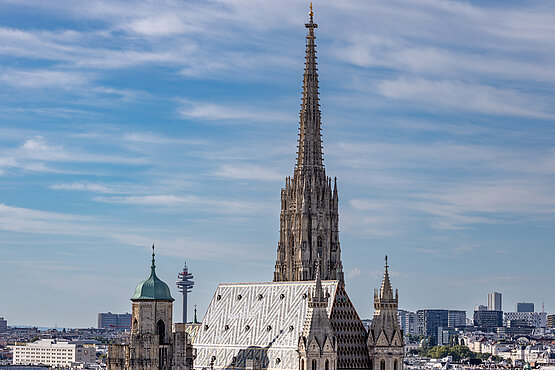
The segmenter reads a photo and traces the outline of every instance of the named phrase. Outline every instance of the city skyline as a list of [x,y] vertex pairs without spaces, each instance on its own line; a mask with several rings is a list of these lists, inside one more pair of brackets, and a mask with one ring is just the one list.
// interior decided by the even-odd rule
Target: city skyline
[[[0,2],[1,69],[0,74],[0,235],[3,241],[0,269],[3,282],[0,313],[10,324],[77,327],[93,326],[98,312],[129,312],[133,287],[144,278],[153,241],[157,247],[157,274],[166,282],[174,281],[186,260],[196,284],[189,298],[189,313],[197,303],[200,320],[218,282],[272,281],[279,227],[280,191],[295,162],[307,4],[290,1],[257,3],[237,0],[226,2],[152,4],[100,2],[82,7],[70,2]],[[381,279],[384,254],[390,256],[391,277],[400,294],[399,308],[410,310],[437,308],[467,310],[486,302],[489,291],[501,292],[506,307],[525,301],[555,312],[555,300],[545,289],[553,284],[555,193],[553,189],[555,153],[553,51],[554,6],[538,2],[493,4],[431,0],[418,4],[407,2],[315,2],[325,169],[338,180],[341,248],[347,290],[361,317],[371,317],[371,293]],[[171,283],[175,317],[179,317],[179,293]]]

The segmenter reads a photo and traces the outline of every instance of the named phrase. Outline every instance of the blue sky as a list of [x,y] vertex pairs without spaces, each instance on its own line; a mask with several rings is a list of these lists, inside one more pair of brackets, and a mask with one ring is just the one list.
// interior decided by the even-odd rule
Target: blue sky
[[[291,1],[86,1],[0,1],[0,278],[0,314],[11,324],[78,327],[95,326],[97,312],[129,312],[134,285],[148,276],[151,244],[156,242],[158,274],[172,287],[178,314],[180,302],[174,283],[185,259],[197,281],[188,301],[203,313],[218,283],[272,280],[279,227],[279,194],[285,177],[292,174],[295,157],[308,2]],[[555,5],[551,2],[401,0],[315,1],[325,162],[328,175],[338,178],[340,202],[340,237],[347,289],[361,317],[371,317],[371,291],[380,285],[384,254],[390,255],[393,285],[400,290],[400,306],[405,309],[446,308],[469,310],[485,302],[489,291],[503,292],[504,310],[511,311],[516,301],[531,301],[554,313],[555,251]]]

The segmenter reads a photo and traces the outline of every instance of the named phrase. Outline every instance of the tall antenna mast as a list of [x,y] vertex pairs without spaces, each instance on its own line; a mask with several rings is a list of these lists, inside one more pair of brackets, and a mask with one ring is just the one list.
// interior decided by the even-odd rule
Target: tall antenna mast
[[176,281],[177,288],[183,295],[183,305],[182,312],[183,323],[187,323],[187,295],[192,289],[195,283],[191,280],[194,276],[188,272],[188,268],[185,261],[183,271],[178,274],[178,278],[180,279]]

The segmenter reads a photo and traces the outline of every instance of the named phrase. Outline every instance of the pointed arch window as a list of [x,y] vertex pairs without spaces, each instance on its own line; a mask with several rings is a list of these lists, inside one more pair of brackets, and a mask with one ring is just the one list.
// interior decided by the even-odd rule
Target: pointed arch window
[[157,323],[157,333],[159,337],[159,344],[164,344],[165,342],[165,325],[162,319],[159,319]]
[[385,370],[385,360],[381,360],[380,366],[380,370]]
[[317,363],[315,359],[313,359],[312,362],[312,370],[317,370]]
[[325,366],[325,370],[329,370],[329,361],[330,360],[326,359]]
[[392,370],[397,370],[397,360],[394,360],[394,369]]

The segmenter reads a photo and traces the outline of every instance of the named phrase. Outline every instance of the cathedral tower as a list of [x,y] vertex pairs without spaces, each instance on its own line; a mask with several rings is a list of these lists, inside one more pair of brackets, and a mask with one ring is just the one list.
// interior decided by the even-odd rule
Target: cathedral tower
[[185,324],[175,324],[172,331],[172,318],[173,300],[168,285],[157,277],[156,272],[154,248],[153,244],[151,271],[148,278],[137,285],[132,299],[132,325],[128,344],[111,344],[108,349],[107,370],[191,370],[193,366],[193,357],[192,348],[185,330]]
[[315,280],[316,259],[321,258],[320,274],[323,280],[338,280],[344,283],[344,277],[341,260],[338,225],[338,203],[337,182],[326,176],[323,160],[321,132],[321,114],[319,106],[319,100],[315,37],[314,31],[317,25],[313,20],[313,13],[311,4],[310,21],[304,26],[307,28],[305,66],[304,73],[297,158],[293,177],[286,177],[285,186],[281,191],[280,236],[277,251],[277,257],[273,281],[292,281]]
[[400,327],[397,314],[398,304],[398,294],[397,289],[393,295],[393,292],[388,272],[388,261],[386,255],[385,260],[385,271],[380,291],[374,290],[374,304],[375,312],[369,332],[367,342],[370,361],[370,370],[403,370],[404,354],[404,346],[403,333]]

